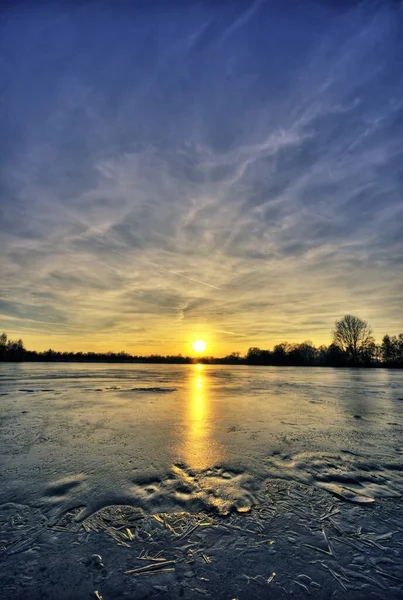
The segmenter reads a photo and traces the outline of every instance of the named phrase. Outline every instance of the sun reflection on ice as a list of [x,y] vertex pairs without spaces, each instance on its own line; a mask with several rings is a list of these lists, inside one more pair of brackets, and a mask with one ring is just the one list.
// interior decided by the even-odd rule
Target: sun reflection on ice
[[223,454],[223,446],[213,438],[213,434],[211,426],[211,414],[212,410],[208,376],[204,372],[204,365],[198,364],[191,370],[190,377],[190,384],[189,395],[185,417],[187,426],[183,448],[184,460],[189,467],[196,470],[203,470],[215,465],[220,464]]

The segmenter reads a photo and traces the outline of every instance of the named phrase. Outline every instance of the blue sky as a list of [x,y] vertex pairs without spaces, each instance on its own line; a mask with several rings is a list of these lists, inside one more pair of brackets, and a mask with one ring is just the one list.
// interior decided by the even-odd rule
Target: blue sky
[[250,346],[271,347],[282,340],[330,343],[333,321],[349,311],[369,321],[377,338],[403,330],[403,11],[400,2],[273,1],[239,2],[167,2],[84,2],[72,4],[18,3],[3,11],[0,23],[1,136],[0,207],[1,258],[0,327],[32,348],[83,349],[187,353],[194,338],[206,338],[211,355],[246,349]]

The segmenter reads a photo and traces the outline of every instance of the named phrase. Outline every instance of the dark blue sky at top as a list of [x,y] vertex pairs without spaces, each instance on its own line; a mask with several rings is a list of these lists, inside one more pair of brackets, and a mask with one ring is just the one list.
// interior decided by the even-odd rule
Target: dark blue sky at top
[[326,341],[335,318],[351,311],[371,321],[378,336],[402,329],[403,189],[403,11],[400,2],[265,1],[247,2],[167,2],[17,3],[2,11],[0,25],[1,138],[0,225],[3,275],[0,296],[0,327],[41,347],[112,347],[181,350],[193,335],[205,336],[217,349],[243,349],[244,344],[269,346],[283,339]]

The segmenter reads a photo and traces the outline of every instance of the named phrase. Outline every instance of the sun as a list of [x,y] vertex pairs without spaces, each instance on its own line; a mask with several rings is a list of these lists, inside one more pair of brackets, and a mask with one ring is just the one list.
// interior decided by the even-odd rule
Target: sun
[[207,343],[202,340],[198,340],[194,342],[193,342],[192,346],[194,351],[198,353],[201,353],[205,351],[207,347]]

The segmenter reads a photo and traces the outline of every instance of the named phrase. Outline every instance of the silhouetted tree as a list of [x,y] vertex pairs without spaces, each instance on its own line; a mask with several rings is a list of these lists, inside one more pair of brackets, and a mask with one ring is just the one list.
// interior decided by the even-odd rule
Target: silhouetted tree
[[403,366],[403,334],[399,334],[398,336],[393,336],[385,335],[382,341],[382,344],[380,349],[381,351],[382,360],[389,366]]
[[239,352],[232,352],[232,353],[228,355],[223,358],[223,362],[231,364],[235,364],[239,363],[241,358]]
[[257,347],[251,347],[248,351],[246,358],[246,362],[251,364],[262,365],[268,365],[272,364],[271,359],[271,352],[268,350],[263,350]]
[[343,366],[347,364],[348,360],[348,354],[337,345],[332,343],[327,349],[326,354],[326,360],[325,364],[329,366]]
[[303,343],[295,345],[288,354],[290,364],[301,365],[306,366],[314,364],[316,357],[318,353],[317,349],[313,346],[312,342],[303,342]]
[[[5,349],[6,360],[19,361],[23,360],[26,354],[26,351],[24,347],[22,339],[16,340],[18,341],[8,339]],[[4,333],[1,337],[2,337],[2,344],[7,337]]]
[[382,356],[384,361],[387,362],[392,362],[394,359],[394,345],[389,335],[385,335],[382,341]]
[[354,364],[361,362],[370,360],[372,350],[373,353],[375,343],[372,335],[372,331],[367,322],[362,320],[355,316],[348,314],[335,323],[335,328],[333,332],[333,344],[337,345],[341,349],[348,354]]
[[7,348],[7,334],[3,332],[0,337],[0,360],[5,360],[6,356]]
[[292,348],[290,344],[286,342],[282,342],[282,343],[275,345],[273,350],[272,357],[272,364],[277,365],[284,365],[288,364],[288,355]]
[[317,351],[316,360],[316,364],[320,366],[326,366],[327,364],[327,353],[328,349],[325,345],[321,345]]

